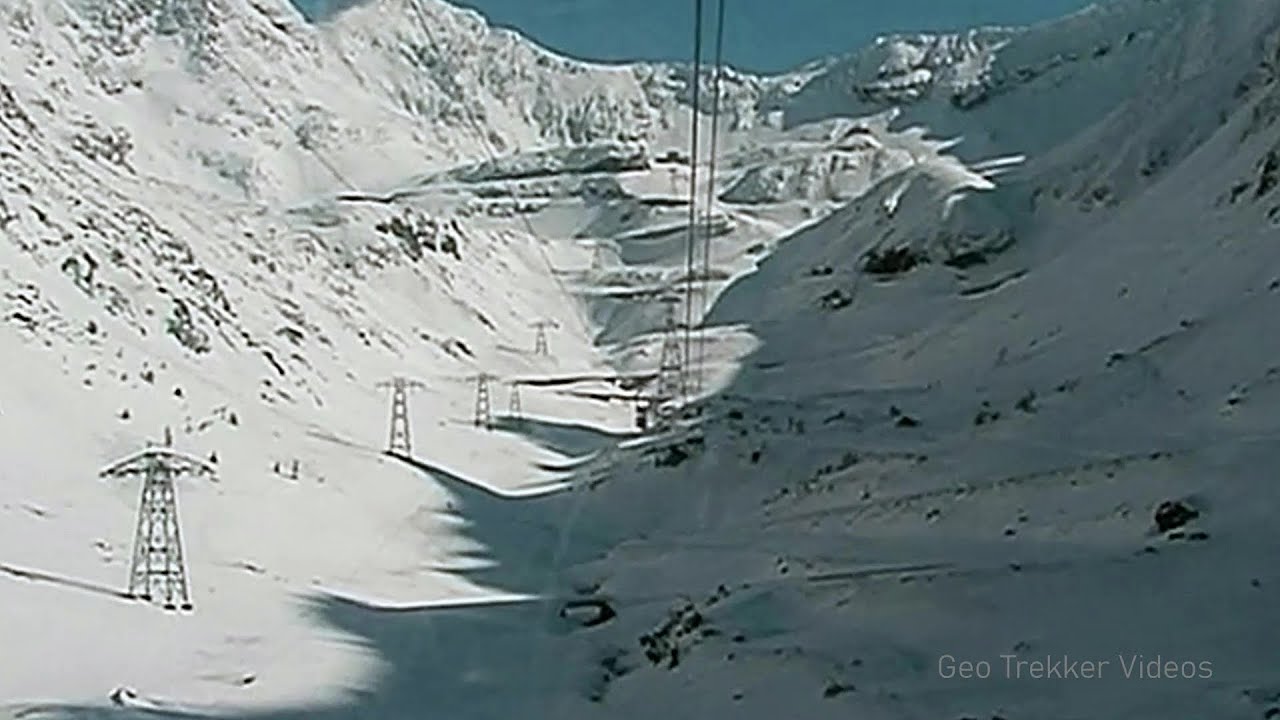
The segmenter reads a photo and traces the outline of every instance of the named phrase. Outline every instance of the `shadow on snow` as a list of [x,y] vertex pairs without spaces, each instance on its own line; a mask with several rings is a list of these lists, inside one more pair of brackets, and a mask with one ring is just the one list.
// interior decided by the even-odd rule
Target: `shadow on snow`
[[623,441],[639,437],[638,433],[612,431],[589,425],[542,418],[504,416],[494,417],[493,429],[523,436],[540,447],[571,458],[577,458],[612,447]]

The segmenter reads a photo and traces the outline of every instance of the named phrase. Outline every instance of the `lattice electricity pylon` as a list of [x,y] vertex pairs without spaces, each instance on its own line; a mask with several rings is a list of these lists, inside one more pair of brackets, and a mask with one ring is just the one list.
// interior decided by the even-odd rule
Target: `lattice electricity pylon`
[[148,447],[147,449],[121,460],[100,472],[101,478],[122,478],[141,475],[143,479],[128,585],[128,595],[150,602],[159,598],[166,609],[192,609],[189,585],[186,571],[177,506],[175,480],[182,476],[215,476],[215,470],[205,461],[161,447]]
[[482,372],[467,379],[476,382],[476,399],[474,421],[474,426],[491,429],[493,425],[490,400],[489,382],[498,379],[497,376],[488,373]]
[[554,328],[559,327],[554,321],[542,320],[531,324],[531,327],[536,329],[534,352],[535,355],[549,355],[549,348],[546,333],[546,328],[550,327]]
[[589,465],[585,479],[588,487],[593,489],[607,481],[612,473],[617,450],[611,449],[606,451],[594,462]]
[[590,269],[593,271],[600,271],[613,266],[615,262],[615,257],[614,250],[603,240],[598,239],[590,241],[591,253]]
[[677,306],[681,301],[678,296],[666,295],[659,300],[668,306],[663,335],[663,342],[660,356],[657,394],[659,403],[679,396],[685,391],[684,364],[678,335]]
[[520,383],[516,381],[510,384],[509,409],[509,414],[512,418],[517,420],[522,419],[522,410],[520,392]]
[[635,411],[634,420],[636,428],[643,431],[649,429],[653,404],[652,399],[641,395],[636,395],[635,400]]
[[411,453],[410,419],[408,408],[408,391],[425,388],[424,384],[419,381],[397,376],[390,380],[377,383],[377,388],[390,388],[392,392],[391,399],[391,410],[388,452],[401,454],[408,457]]

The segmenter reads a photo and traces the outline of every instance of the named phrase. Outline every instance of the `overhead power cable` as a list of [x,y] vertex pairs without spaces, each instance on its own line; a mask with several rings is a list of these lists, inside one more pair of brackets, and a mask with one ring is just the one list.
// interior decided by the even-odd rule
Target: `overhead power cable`
[[716,189],[716,170],[719,122],[723,68],[723,48],[726,6],[726,0],[718,0],[714,57],[713,92],[706,200],[706,216],[703,246],[700,286],[701,305],[697,381],[697,391],[702,392],[705,380],[705,367],[707,336],[706,318],[710,307],[710,295],[711,243],[713,227],[713,213],[717,196]]
[[[257,99],[280,126],[287,129],[289,125],[285,119],[279,116],[271,102],[259,88],[251,82],[243,72],[225,55],[220,56],[210,47],[209,52],[233,73]],[[357,191],[356,187],[340,170],[315,148],[305,143],[298,143],[299,147],[310,154],[331,174],[350,191]]]
[[682,390],[686,401],[689,395],[689,381],[691,360],[693,314],[693,275],[698,218],[697,213],[697,186],[699,155],[699,123],[703,21],[703,0],[695,0],[693,51],[693,68],[691,78],[691,107],[689,203],[688,218],[688,238],[686,250],[685,277],[685,315]]
[[[533,226],[528,217],[517,208],[516,215],[520,217],[527,233],[533,238],[540,256],[549,274],[564,297],[573,297],[556,270],[545,248],[543,239]],[[406,4],[412,9],[418,21],[432,54],[437,57],[443,57],[441,47],[436,41],[426,17],[417,0],[407,0]],[[499,157],[489,141],[487,133],[483,131],[473,113],[468,110],[464,115],[472,130],[481,141],[481,146],[491,162],[496,164]],[[584,338],[591,342],[590,325],[580,304],[571,303],[577,325]]]
[[[270,100],[225,54],[221,55],[210,49],[210,53],[232,72],[257,99],[278,124],[286,128],[290,125],[278,114]],[[540,256],[554,282],[565,298],[571,295],[556,271],[546,251],[541,238],[526,215],[518,213],[527,232],[534,239]],[[359,188],[330,161],[315,148],[299,143],[300,147],[312,155],[331,174],[350,191],[355,192]],[[424,14],[416,2],[407,2],[418,20],[428,44],[434,55],[440,56],[440,46],[436,43]],[[466,119],[471,123],[473,132],[480,138],[482,147],[493,163],[499,158],[488,142],[487,136],[480,127],[473,114],[467,112]],[[581,308],[574,305],[577,323],[584,336],[590,340],[590,331]]]
[[[572,539],[572,535],[578,524],[577,520],[587,494],[575,493],[569,512],[560,518],[557,545],[540,590],[543,596],[554,593],[556,577]],[[539,235],[528,218],[517,209],[517,213],[521,218],[529,236],[533,238],[548,272],[564,297],[571,298],[570,293],[555,269]],[[440,46],[436,43],[426,18],[417,0],[405,0],[416,16],[433,55],[442,57]],[[491,162],[496,164],[498,157],[475,118],[469,110],[465,115]],[[581,304],[571,301],[579,328],[587,342],[591,341],[590,327]],[[565,714],[560,706],[564,700],[564,696],[556,696],[555,706],[547,709],[547,716],[558,717]]]

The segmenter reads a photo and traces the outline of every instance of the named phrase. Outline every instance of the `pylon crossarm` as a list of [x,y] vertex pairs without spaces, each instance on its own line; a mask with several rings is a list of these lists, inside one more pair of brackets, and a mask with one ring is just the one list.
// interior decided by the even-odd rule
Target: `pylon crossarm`
[[144,475],[150,471],[151,461],[161,461],[175,473],[215,475],[216,471],[210,464],[199,458],[165,448],[149,448],[128,456],[99,471],[100,478],[134,475]]
[[397,387],[401,387],[407,389],[423,389],[427,387],[425,383],[419,380],[402,378],[398,378],[391,380],[375,382],[375,387],[379,389],[392,389]]

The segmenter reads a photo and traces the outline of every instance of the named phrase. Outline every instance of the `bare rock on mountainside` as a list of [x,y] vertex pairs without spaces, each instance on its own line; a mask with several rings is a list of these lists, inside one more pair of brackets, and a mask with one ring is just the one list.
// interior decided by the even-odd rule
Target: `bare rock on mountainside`
[[1163,501],[1157,508],[1154,515],[1155,523],[1158,531],[1163,533],[1183,527],[1192,520],[1199,518],[1200,512],[1181,501]]

